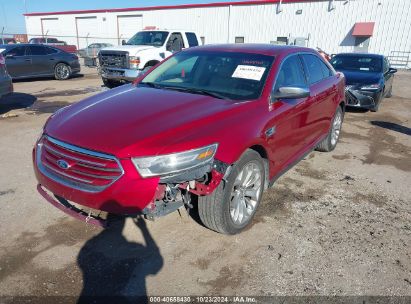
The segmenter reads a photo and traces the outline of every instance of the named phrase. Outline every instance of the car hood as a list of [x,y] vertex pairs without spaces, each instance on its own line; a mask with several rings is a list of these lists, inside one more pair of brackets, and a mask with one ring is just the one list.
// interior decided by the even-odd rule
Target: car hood
[[343,73],[346,79],[346,85],[364,85],[380,83],[380,82],[382,78],[382,73],[364,72],[360,72],[344,70],[338,70],[338,71]]
[[142,87],[137,87],[133,85],[126,85],[98,94],[57,112],[49,121],[45,128],[46,134],[62,141],[88,149],[107,153],[122,157],[139,156],[163,154],[179,151],[182,146],[177,146],[189,137],[199,146],[213,143],[216,139],[210,135],[213,122],[220,122],[226,117],[231,117],[226,113],[239,105],[236,103],[207,96],[174,91]]
[[107,51],[127,51],[130,53],[135,53],[146,50],[155,48],[154,46],[140,45],[124,45],[120,46],[106,47],[101,49],[102,52]]

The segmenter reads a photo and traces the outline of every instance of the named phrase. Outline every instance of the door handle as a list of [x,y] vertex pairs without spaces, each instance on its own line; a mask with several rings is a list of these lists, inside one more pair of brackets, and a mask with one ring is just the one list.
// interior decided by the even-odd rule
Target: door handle
[[31,59],[25,59],[26,63],[27,62],[31,61]]
[[51,61],[55,61],[55,59],[53,58],[48,59]]

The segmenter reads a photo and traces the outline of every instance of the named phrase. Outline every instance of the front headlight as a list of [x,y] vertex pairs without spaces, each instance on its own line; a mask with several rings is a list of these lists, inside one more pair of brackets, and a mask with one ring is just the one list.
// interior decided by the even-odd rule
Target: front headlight
[[369,84],[371,85],[366,85],[361,87],[361,90],[379,90],[380,88],[380,84]]
[[129,59],[130,69],[138,69],[140,64],[140,57],[134,56],[130,56]]
[[150,157],[132,158],[132,161],[142,177],[161,176],[173,174],[183,171],[196,168],[212,162],[214,158],[218,145],[218,143],[201,148],[172,154]]

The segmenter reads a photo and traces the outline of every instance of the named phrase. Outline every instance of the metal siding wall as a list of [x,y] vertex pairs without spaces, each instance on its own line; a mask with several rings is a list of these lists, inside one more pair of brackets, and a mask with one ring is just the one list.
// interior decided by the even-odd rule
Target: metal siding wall
[[[358,0],[346,3],[339,1],[335,1],[336,9],[328,11],[329,2],[291,3],[282,5],[283,12],[277,14],[277,4],[253,6],[233,6],[231,12],[231,31],[230,42],[234,42],[234,36],[245,36],[245,42],[257,42],[268,43],[278,36],[309,37],[308,47],[319,47],[332,53],[353,51],[354,39],[351,35],[352,26],[357,22],[366,21],[375,21],[374,34],[370,41],[369,51],[389,55],[392,50],[410,51],[411,47],[411,17],[411,0]],[[302,9],[302,15],[296,15],[297,9]]]
[[[277,4],[270,4],[235,6],[141,11],[131,11],[130,15],[143,14],[143,26],[156,26],[162,28],[195,30],[200,36],[205,36],[206,43],[226,43],[229,37],[229,42],[234,42],[234,36],[245,36],[245,42],[254,42],[267,43],[279,36],[307,37],[310,33],[309,47],[320,47],[329,53],[348,52],[353,51],[354,38],[349,34],[355,22],[366,21],[376,22],[373,36],[370,42],[369,51],[389,55],[393,51],[411,51],[411,0],[352,0],[346,3],[342,1],[335,1],[336,9],[329,11],[329,1],[320,1],[282,4],[283,11],[277,14]],[[96,14],[101,25],[99,36],[114,39],[105,41],[117,44],[117,15],[127,15],[127,13],[116,13],[110,12]],[[58,15],[42,16],[49,18],[58,17],[61,25],[61,33],[70,36],[76,36],[75,27],[75,17],[82,17],[86,14],[76,15]],[[41,16],[26,17],[27,34],[41,34]],[[67,43],[76,43],[76,39],[66,38]],[[297,9],[302,9],[302,15],[296,15]]]
[[160,28],[171,29],[181,29],[195,31],[201,36],[205,37],[207,43],[221,43],[227,41],[228,33],[228,7],[208,7],[206,8],[178,9],[174,9],[163,11],[146,11],[142,12],[143,16],[143,22],[144,26],[156,26]]

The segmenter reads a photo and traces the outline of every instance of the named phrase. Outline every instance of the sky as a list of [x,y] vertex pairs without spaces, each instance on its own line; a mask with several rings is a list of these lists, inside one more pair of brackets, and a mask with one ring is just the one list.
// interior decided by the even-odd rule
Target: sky
[[147,1],[139,0],[0,0],[0,34],[4,27],[4,33],[8,33],[12,34],[17,33],[25,33],[26,31],[23,14],[26,12],[36,12],[59,11],[73,10],[94,9],[117,8],[152,6],[165,5],[173,5],[195,3],[229,2],[236,1],[237,0],[154,0]]

